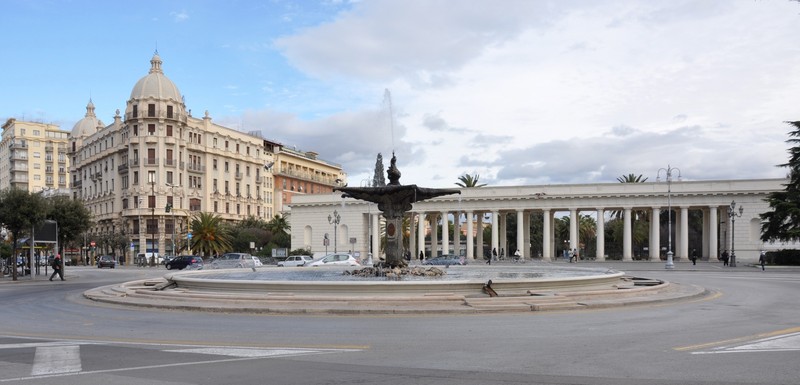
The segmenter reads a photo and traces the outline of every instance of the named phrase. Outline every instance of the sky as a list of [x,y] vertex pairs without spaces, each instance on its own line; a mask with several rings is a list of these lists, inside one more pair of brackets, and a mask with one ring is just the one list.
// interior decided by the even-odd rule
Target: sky
[[303,151],[316,151],[321,159],[343,166],[350,187],[370,184],[379,152],[387,169],[393,152],[402,175],[401,183],[452,189],[461,175],[479,176],[479,182],[495,186],[580,183],[615,183],[622,175],[641,175],[652,183],[670,167],[684,180],[784,178],[788,144],[789,121],[800,121],[800,3],[786,0],[498,1],[467,0],[255,1],[164,0],[160,1],[3,0],[0,4],[3,56],[0,66],[0,117],[57,124],[69,131],[84,115],[90,98],[100,119],[111,124],[116,109],[123,110],[135,83],[149,72],[151,56],[158,51],[165,75],[176,84],[196,118],[208,111],[214,122],[245,132],[258,131],[266,138]]

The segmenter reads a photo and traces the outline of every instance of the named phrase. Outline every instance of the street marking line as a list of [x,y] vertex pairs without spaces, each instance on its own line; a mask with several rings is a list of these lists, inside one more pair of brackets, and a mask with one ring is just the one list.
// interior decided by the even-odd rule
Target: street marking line
[[[142,366],[137,367],[119,368],[100,370],[76,372],[53,374],[35,376],[23,377],[0,379],[0,383],[22,381],[34,379],[50,378],[85,375],[111,373],[163,368],[184,366],[203,365],[218,363],[222,363],[246,361],[263,359],[265,357],[239,357],[226,359],[199,361]],[[319,350],[312,353],[306,353],[309,355],[326,353],[336,351],[334,348],[330,350]],[[290,354],[289,356],[295,356],[300,354]],[[277,355],[271,357],[281,357],[283,356]]]
[[779,336],[800,332],[800,327],[790,328],[776,331],[741,337],[725,340],[706,343],[686,346],[673,348],[673,350],[680,351],[688,351],[727,345],[730,345],[744,342]]
[[262,357],[285,356],[315,354],[339,351],[343,352],[354,351],[360,351],[355,349],[330,349],[320,350],[298,349],[287,348],[265,349],[241,348],[236,348],[208,347],[206,348],[196,348],[184,349],[164,350],[165,352],[182,353],[189,353],[215,355],[222,355],[236,357],[254,357],[252,358]]
[[767,338],[755,341],[754,343],[730,347],[721,347],[715,348],[709,351],[692,352],[691,354],[709,354],[732,353],[772,352],[796,351],[800,351],[800,332],[792,334]]
[[53,347],[66,346],[79,345],[83,345],[96,344],[92,342],[76,341],[59,341],[57,342],[47,342],[27,343],[5,344],[0,344],[0,349],[9,349],[26,348]]
[[80,345],[68,345],[64,346],[36,347],[33,365],[31,372],[32,376],[48,375],[55,374],[80,372],[82,369],[80,354]]

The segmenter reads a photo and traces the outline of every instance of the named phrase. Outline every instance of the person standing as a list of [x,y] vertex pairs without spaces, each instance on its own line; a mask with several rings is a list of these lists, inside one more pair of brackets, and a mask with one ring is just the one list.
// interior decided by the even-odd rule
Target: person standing
[[759,261],[763,272],[765,270],[766,258],[766,252],[762,250],[760,254]]
[[514,256],[515,262],[519,262],[521,258],[520,250],[518,249],[515,250]]
[[697,258],[697,254],[696,249],[693,249],[692,251],[691,260],[694,266],[695,265],[696,265]]
[[722,254],[723,267],[724,266],[728,266],[729,256],[729,255],[727,251],[728,250],[724,250]]
[[62,268],[62,261],[60,255],[61,254],[57,254],[52,263],[51,266],[53,268],[53,272],[49,278],[51,282],[57,273],[58,275],[63,282],[64,280]]

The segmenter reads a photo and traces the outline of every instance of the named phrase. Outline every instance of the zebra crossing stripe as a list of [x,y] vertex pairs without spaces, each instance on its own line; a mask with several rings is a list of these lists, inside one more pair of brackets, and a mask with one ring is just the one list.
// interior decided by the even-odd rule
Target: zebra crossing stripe
[[36,347],[35,354],[31,374],[32,376],[80,372],[82,368],[80,356],[80,345],[66,345],[62,346]]

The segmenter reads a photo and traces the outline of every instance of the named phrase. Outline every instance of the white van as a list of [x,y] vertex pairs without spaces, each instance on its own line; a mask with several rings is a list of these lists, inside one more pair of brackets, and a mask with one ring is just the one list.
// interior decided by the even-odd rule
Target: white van
[[149,266],[150,264],[151,257],[155,257],[155,265],[159,265],[163,263],[163,258],[157,253],[150,252],[146,253],[138,253],[134,261],[137,266]]
[[211,260],[211,268],[215,269],[226,268],[256,268],[253,256],[248,253],[227,253]]

